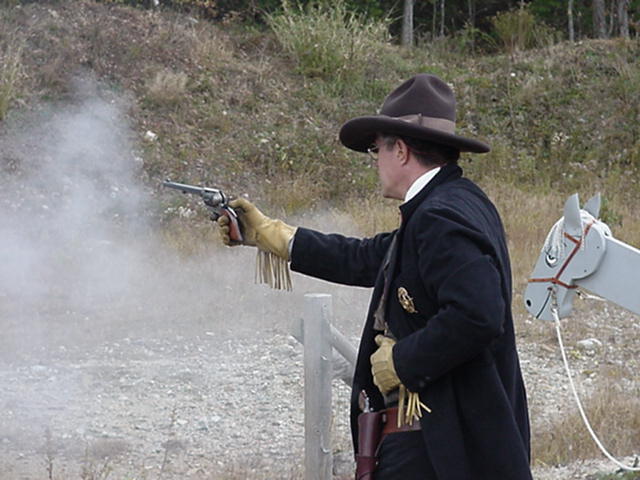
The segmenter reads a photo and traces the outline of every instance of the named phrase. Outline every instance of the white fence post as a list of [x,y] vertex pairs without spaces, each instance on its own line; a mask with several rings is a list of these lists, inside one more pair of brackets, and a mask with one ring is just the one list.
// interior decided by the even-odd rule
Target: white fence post
[[333,374],[331,362],[332,356],[332,348],[330,326],[330,320],[332,316],[332,299],[330,294],[305,294],[305,314],[303,319],[304,357],[305,407],[304,411],[305,425],[305,480],[330,480],[332,476],[332,468],[333,462],[331,444],[331,433],[330,428],[332,411],[331,388]]

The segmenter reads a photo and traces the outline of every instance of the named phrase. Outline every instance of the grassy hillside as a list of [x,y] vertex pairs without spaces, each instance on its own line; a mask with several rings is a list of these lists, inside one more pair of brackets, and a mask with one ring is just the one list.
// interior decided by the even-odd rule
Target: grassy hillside
[[[488,189],[503,212],[513,248],[516,281],[523,281],[552,218],[558,217],[563,199],[576,190],[585,197],[601,190],[605,198],[604,216],[619,237],[640,245],[640,224],[633,214],[639,195],[637,175],[640,164],[640,47],[637,41],[592,41],[484,57],[462,53],[457,39],[417,47],[411,54],[388,43],[380,24],[367,24],[354,17],[345,22],[332,11],[314,11],[315,24],[309,25],[309,13],[291,10],[286,17],[270,19],[279,35],[236,24],[213,24],[177,14],[146,11],[87,1],[42,2],[0,9],[0,114],[8,123],[45,102],[72,101],[74,94],[74,76],[91,72],[106,90],[118,91],[129,98],[129,114],[141,147],[146,181],[155,188],[163,177],[222,186],[232,192],[245,193],[283,215],[329,205],[352,214],[363,233],[392,226],[395,213],[371,213],[392,210],[392,204],[378,200],[376,172],[362,156],[344,149],[336,139],[340,124],[354,116],[374,112],[390,89],[417,71],[439,74],[454,86],[459,101],[458,131],[485,139],[494,147],[488,155],[465,158],[462,163],[468,175]],[[157,141],[144,141],[147,130],[157,134]],[[299,39],[294,45],[286,33]]]
[[[154,213],[170,239],[184,250],[197,232],[211,231],[201,215],[190,220],[192,231],[179,235],[169,208],[186,204],[187,198],[159,193],[159,183],[167,177],[187,183],[217,185],[235,194],[248,194],[270,214],[300,218],[303,213],[328,208],[351,218],[357,232],[365,234],[394,227],[397,220],[394,203],[379,198],[376,172],[366,157],[344,149],[336,139],[340,124],[352,117],[376,112],[386,93],[416,72],[438,73],[454,87],[459,102],[458,132],[486,140],[493,148],[490,154],[462,158],[465,173],[485,188],[503,213],[513,258],[516,313],[523,314],[520,295],[548,228],[559,216],[566,196],[578,190],[584,200],[599,190],[605,197],[603,216],[618,238],[640,246],[640,217],[635,213],[640,203],[640,45],[639,41],[590,41],[494,55],[468,54],[461,39],[447,39],[406,51],[388,42],[384,22],[370,24],[359,18],[321,9],[309,13],[292,10],[270,20],[271,30],[233,23],[216,24],[169,12],[146,11],[90,1],[73,0],[26,3],[0,2],[0,133],[47,106],[77,102],[78,77],[93,77],[100,83],[96,95],[124,100],[143,168],[141,178],[158,198]],[[28,155],[0,151],[0,171],[5,179],[18,174],[29,161]],[[548,458],[561,458],[556,449]]]

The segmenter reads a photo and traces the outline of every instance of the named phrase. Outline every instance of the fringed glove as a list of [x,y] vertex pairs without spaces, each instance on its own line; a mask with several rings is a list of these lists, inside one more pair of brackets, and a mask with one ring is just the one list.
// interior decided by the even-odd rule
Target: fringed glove
[[[291,290],[291,282],[287,262],[289,258],[289,244],[297,228],[288,225],[280,220],[272,219],[266,216],[251,202],[243,198],[239,198],[229,202],[229,206],[233,208],[238,214],[239,220],[242,226],[244,239],[241,245],[258,246],[258,255],[256,267],[256,280],[262,283],[267,283],[274,288]],[[220,216],[217,221],[220,228],[221,236],[224,244],[230,246],[239,244],[231,241],[229,234],[229,219],[225,216]]]
[[396,388],[399,388],[398,415],[398,428],[406,424],[410,424],[422,417],[422,410],[431,413],[431,409],[420,400],[418,393],[408,391],[397,375],[393,361],[393,348],[396,342],[391,338],[381,335],[376,335],[375,341],[379,348],[370,358],[374,383],[383,394],[387,394]]

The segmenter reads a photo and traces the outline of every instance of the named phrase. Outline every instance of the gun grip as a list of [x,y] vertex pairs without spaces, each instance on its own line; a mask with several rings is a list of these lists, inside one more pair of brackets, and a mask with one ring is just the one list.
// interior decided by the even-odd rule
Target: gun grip
[[225,207],[221,209],[221,214],[225,216],[229,219],[229,235],[231,241],[239,243],[243,243],[243,236],[241,232],[240,226],[237,213],[233,209],[229,207]]

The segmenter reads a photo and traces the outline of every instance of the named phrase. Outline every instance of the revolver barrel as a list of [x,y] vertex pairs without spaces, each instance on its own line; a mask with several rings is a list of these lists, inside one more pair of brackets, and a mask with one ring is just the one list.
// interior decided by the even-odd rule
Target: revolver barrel
[[227,203],[227,197],[221,190],[213,188],[197,186],[173,182],[169,180],[165,180],[162,184],[163,186],[181,191],[181,193],[198,195],[202,197],[206,205],[215,208],[225,206]]

